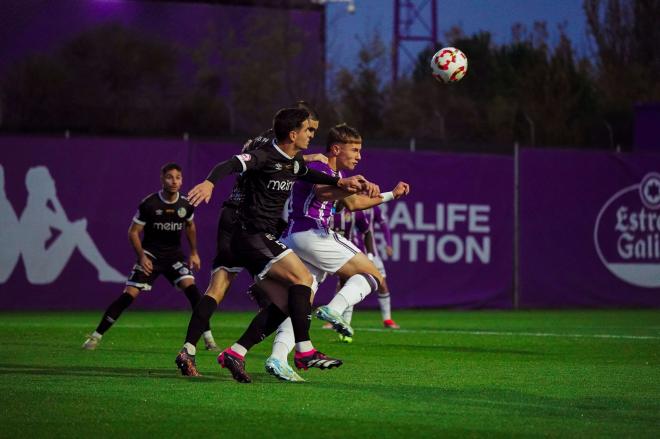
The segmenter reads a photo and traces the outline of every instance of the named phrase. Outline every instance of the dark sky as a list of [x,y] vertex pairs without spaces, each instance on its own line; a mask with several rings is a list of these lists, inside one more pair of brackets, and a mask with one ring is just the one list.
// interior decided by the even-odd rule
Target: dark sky
[[[585,19],[580,0],[438,0],[438,32],[442,41],[445,32],[455,25],[460,25],[467,35],[483,30],[490,31],[497,43],[509,42],[511,38],[511,26],[518,21],[531,29],[535,21],[547,21],[551,44],[557,41],[559,34],[557,27],[560,23],[566,23],[566,31],[579,55],[587,55],[587,40],[585,32]],[[334,66],[349,66],[354,63],[360,40],[364,40],[377,31],[388,44],[392,42],[393,28],[393,0],[355,0],[356,9],[354,14],[347,14],[345,4],[329,4],[327,25],[328,59],[334,62]],[[414,3],[425,4],[420,0],[415,0]],[[423,15],[430,17],[429,13],[423,11]],[[415,52],[415,46],[408,46]]]

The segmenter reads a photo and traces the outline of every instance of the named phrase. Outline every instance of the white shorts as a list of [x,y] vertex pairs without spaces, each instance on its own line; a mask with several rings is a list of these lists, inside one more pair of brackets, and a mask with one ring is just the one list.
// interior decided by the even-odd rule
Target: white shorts
[[383,277],[386,277],[386,273],[383,261],[379,255],[375,255],[372,260],[372,261],[377,269]]
[[285,245],[291,249],[304,261],[323,272],[331,274],[335,273],[357,254],[362,252],[355,245],[340,235],[332,231],[326,232],[322,230],[313,229],[289,235],[281,240]]

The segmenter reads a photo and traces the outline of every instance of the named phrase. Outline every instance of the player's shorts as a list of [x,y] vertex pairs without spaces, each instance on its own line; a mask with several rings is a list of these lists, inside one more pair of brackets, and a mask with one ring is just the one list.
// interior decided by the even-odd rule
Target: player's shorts
[[231,240],[234,233],[238,227],[237,216],[237,211],[235,207],[231,206],[225,206],[222,209],[218,220],[216,254],[212,264],[212,274],[222,269],[232,273],[239,273],[243,268],[237,260],[231,249]]
[[132,271],[125,285],[134,287],[141,291],[150,291],[156,278],[162,274],[175,288],[180,281],[187,278],[194,280],[194,276],[188,265],[185,261],[185,257],[180,253],[171,258],[156,257],[146,250],[145,254],[152,261],[153,267],[151,274],[147,275],[141,266],[137,262],[133,267]]
[[263,280],[273,264],[280,260],[293,251],[271,234],[262,232],[249,232],[245,230],[237,228],[232,236],[231,245],[231,250],[239,266],[245,267],[255,279]]
[[383,277],[386,277],[386,272],[384,264],[382,258],[378,255],[374,255],[372,261],[377,269]]
[[305,262],[317,268],[323,272],[331,274],[335,273],[357,254],[361,252],[354,244],[342,236],[331,230],[329,231],[315,229],[294,233],[283,238],[283,242],[290,248]]

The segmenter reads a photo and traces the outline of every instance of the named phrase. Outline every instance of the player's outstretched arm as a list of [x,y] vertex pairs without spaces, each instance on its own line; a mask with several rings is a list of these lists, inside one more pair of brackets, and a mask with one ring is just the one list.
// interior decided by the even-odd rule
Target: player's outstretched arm
[[204,180],[189,191],[187,196],[189,201],[192,205],[196,207],[203,201],[207,203],[210,201],[212,193],[214,186],[214,184],[207,180]]
[[[378,197],[380,193],[380,189],[377,185],[366,180],[360,175],[352,177],[358,182],[352,190],[344,189],[336,186],[318,185],[314,188],[316,197],[322,201],[326,201],[341,200],[354,194],[356,189],[361,193],[369,197]],[[353,184],[353,182],[349,182],[348,184]]]
[[408,194],[410,190],[410,185],[404,182],[399,182],[391,192],[382,193],[377,197],[370,197],[366,195],[358,194],[351,195],[343,200],[343,202],[349,211],[362,210],[396,199],[398,199]]
[[321,153],[314,153],[316,154],[311,154],[303,155],[303,160],[307,163],[309,163],[315,161],[319,161],[323,163],[328,164],[328,159],[326,155]]
[[230,174],[244,171],[245,167],[244,162],[237,156],[235,156],[230,159],[217,164],[211,171],[205,180],[194,187],[188,192],[188,199],[191,204],[196,207],[203,201],[207,203],[210,201],[212,193],[215,183]]

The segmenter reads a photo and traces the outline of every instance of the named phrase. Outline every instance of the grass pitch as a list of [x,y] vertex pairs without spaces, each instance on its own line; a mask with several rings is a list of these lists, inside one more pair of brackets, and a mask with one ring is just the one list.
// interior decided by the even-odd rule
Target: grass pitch
[[[499,436],[660,437],[660,311],[490,312],[398,311],[394,316],[404,329],[397,331],[382,330],[378,313],[359,311],[354,315],[355,339],[350,346],[339,342],[334,332],[320,329],[320,321],[313,322],[312,338],[319,349],[346,362],[341,368],[328,371],[312,370],[301,373],[307,383],[280,383],[262,370],[272,338],[254,348],[247,358],[247,368],[253,378],[253,384],[238,384],[215,363],[215,353],[199,351],[197,364],[204,377],[195,379],[180,377],[173,360],[184,338],[189,313],[151,312],[127,311],[106,335],[97,351],[81,350],[84,334],[93,330],[102,313],[0,313],[0,437],[164,437],[357,437],[361,438]],[[216,341],[223,347],[233,342],[246,326],[253,314],[218,312],[213,319]]]

